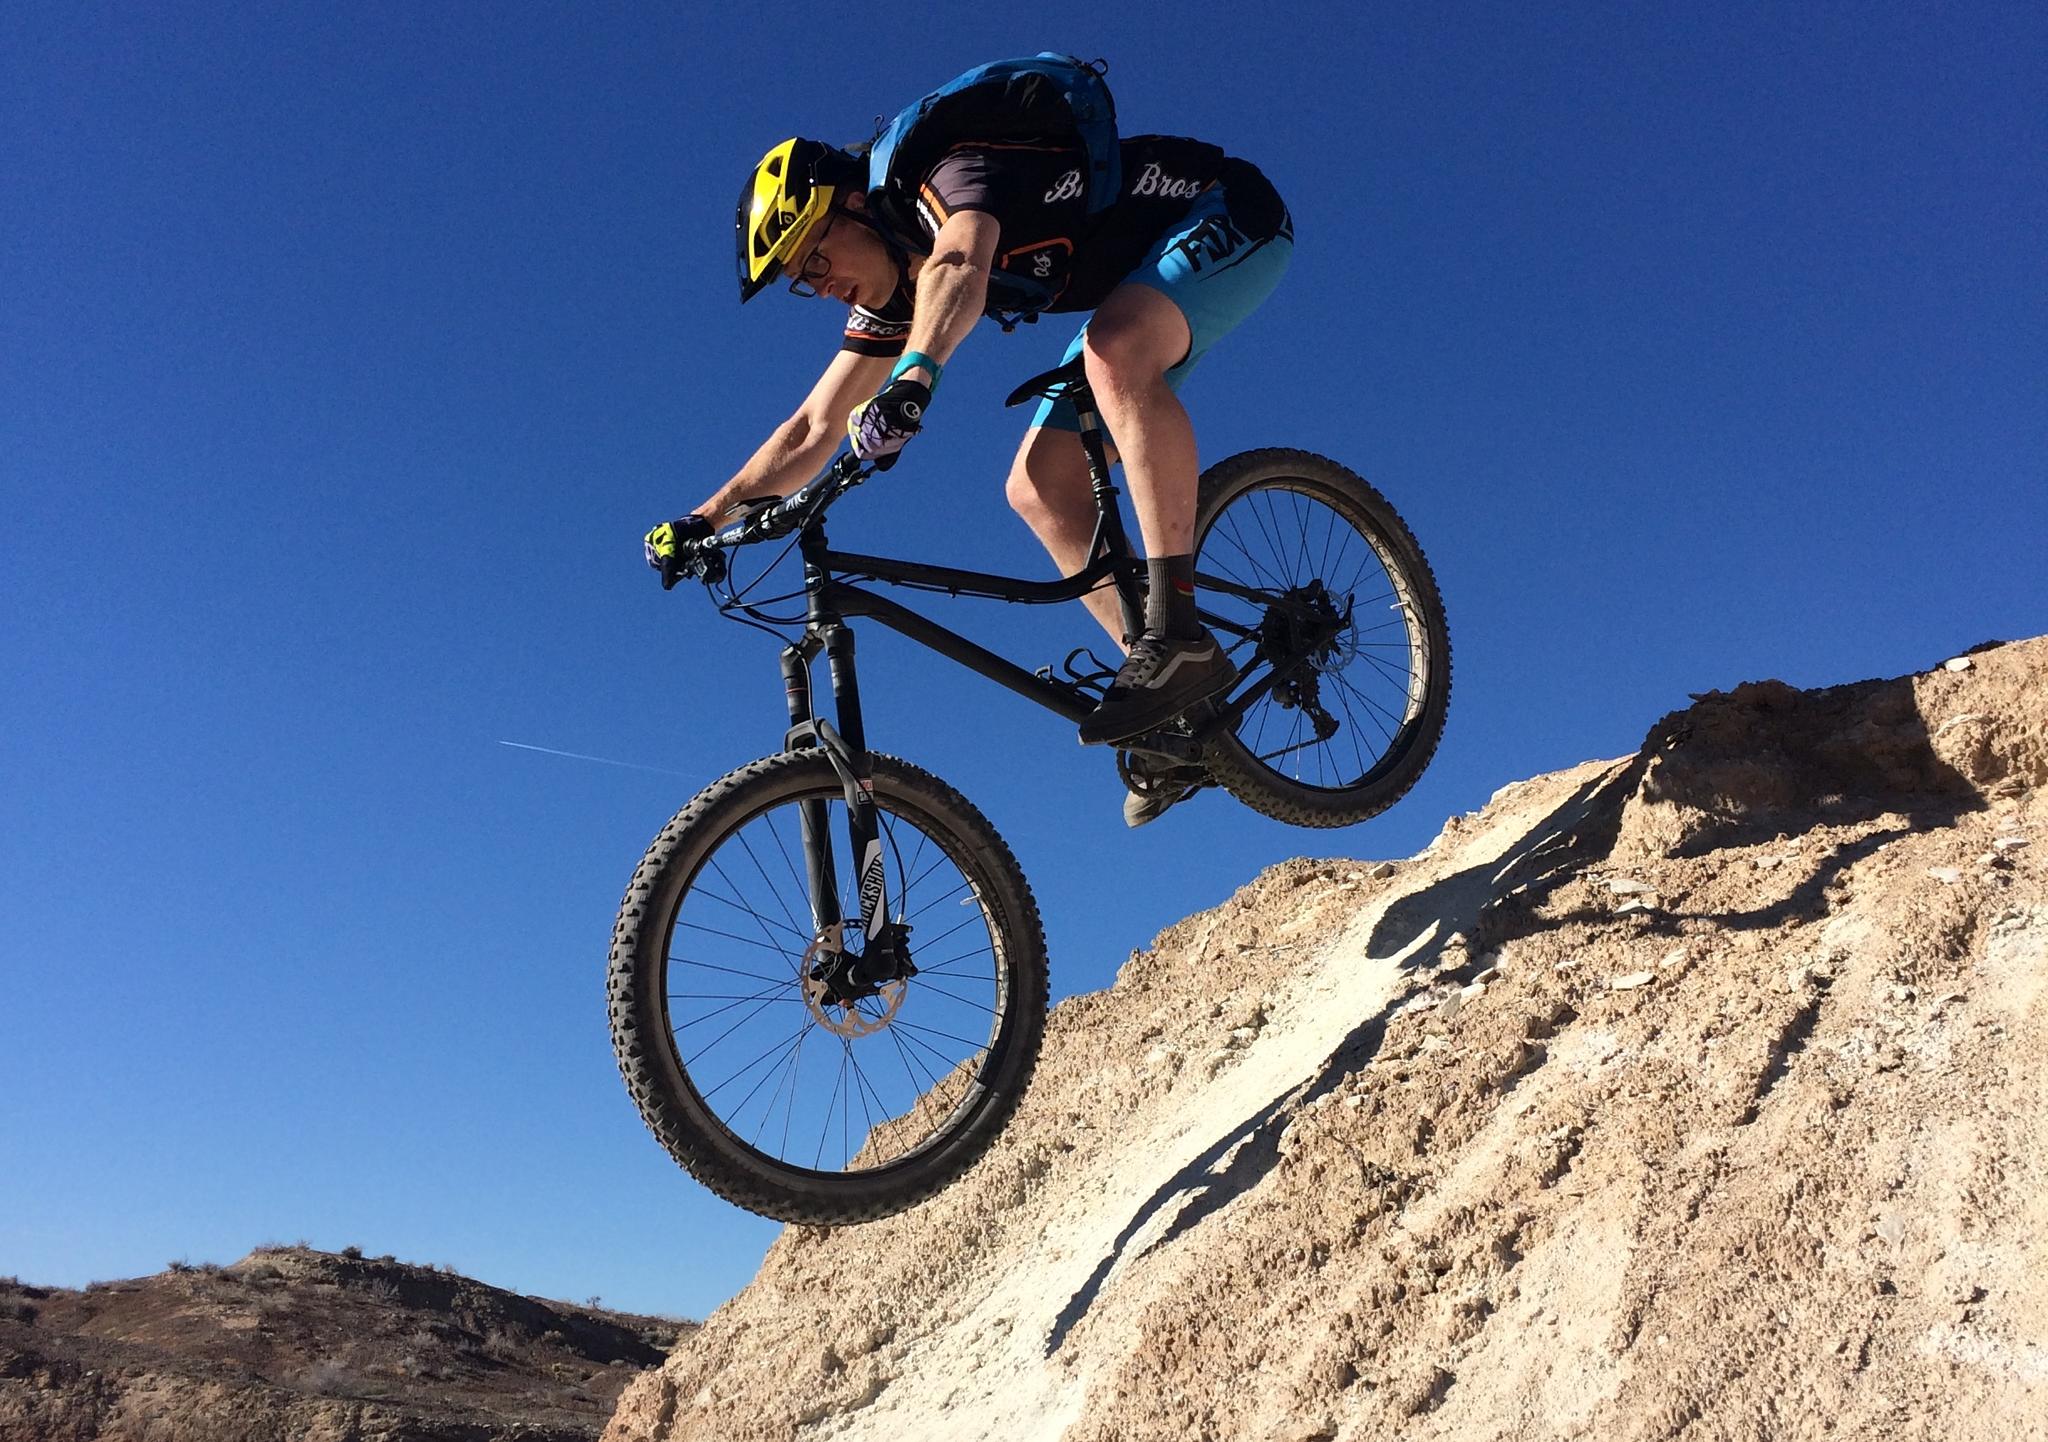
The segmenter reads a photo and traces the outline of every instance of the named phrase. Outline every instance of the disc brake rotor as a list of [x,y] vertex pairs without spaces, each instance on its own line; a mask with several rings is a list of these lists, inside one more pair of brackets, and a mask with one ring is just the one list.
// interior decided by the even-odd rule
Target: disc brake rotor
[[[806,1007],[821,1027],[842,1038],[867,1037],[885,1028],[898,1013],[907,990],[905,981],[899,979],[882,984],[867,998],[881,1002],[880,1012],[861,1011],[855,1001],[843,1000],[834,986],[833,975],[840,968],[817,965],[821,959],[837,959],[843,955],[843,925],[835,925],[808,946],[801,960],[799,976]],[[822,976],[812,974],[820,969],[826,973]]]

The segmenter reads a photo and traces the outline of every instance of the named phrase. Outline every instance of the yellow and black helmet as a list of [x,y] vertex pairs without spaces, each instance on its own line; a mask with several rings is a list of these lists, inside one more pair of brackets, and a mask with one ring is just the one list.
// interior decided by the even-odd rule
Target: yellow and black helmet
[[738,271],[742,303],[781,275],[784,263],[809,243],[844,188],[862,186],[866,169],[857,156],[817,141],[794,137],[773,147],[754,169],[739,196],[736,229]]

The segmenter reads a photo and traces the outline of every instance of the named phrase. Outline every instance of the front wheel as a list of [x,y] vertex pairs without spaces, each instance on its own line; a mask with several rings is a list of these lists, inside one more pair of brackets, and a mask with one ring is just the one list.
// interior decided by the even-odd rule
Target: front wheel
[[1392,507],[1362,478],[1328,458],[1297,450],[1264,449],[1220,460],[1200,477],[1195,530],[1198,601],[1205,620],[1236,662],[1243,678],[1229,699],[1251,698],[1232,729],[1205,742],[1203,764],[1228,792],[1262,814],[1297,825],[1332,827],[1356,823],[1387,809],[1417,781],[1435,751],[1445,723],[1451,686],[1451,659],[1443,603],[1424,553]]
[[[615,1053],[628,1089],[657,1140],[695,1177],[727,1200],[778,1220],[820,1225],[866,1221],[907,1209],[951,1183],[983,1155],[1018,1106],[1038,1056],[1047,1005],[1047,968],[1040,916],[1010,850],[974,806],[935,776],[891,756],[870,757],[894,945],[910,958],[904,976],[846,997],[827,978],[864,947],[844,788],[824,752],[809,749],[770,757],[730,772],[689,803],[655,839],[627,889],[614,934],[607,985]],[[844,926],[818,928],[813,922],[806,826],[830,848]]]

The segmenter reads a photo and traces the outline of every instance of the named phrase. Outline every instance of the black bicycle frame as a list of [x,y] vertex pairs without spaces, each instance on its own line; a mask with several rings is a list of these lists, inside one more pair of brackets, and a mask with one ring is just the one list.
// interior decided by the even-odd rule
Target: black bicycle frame
[[[887,900],[859,694],[851,618],[868,617],[1077,724],[1095,709],[1100,696],[1081,685],[1034,673],[883,595],[840,579],[841,575],[1024,604],[1051,604],[1076,600],[1105,582],[1115,586],[1128,635],[1144,629],[1139,585],[1146,564],[1131,555],[1110,475],[1100,422],[1085,388],[1068,391],[1077,408],[1098,516],[1087,568],[1055,581],[1038,581],[833,550],[827,542],[822,511],[803,525],[799,539],[808,602],[804,634],[781,657],[789,719],[785,749],[814,746],[826,749],[841,779],[849,810],[849,837],[860,874],[861,926],[871,941],[886,922]],[[827,831],[826,802],[802,802],[802,830],[817,938],[836,944],[845,923]],[[827,655],[837,728],[815,717],[810,669],[820,651]],[[1277,669],[1217,712],[1204,729],[1234,721],[1281,677]],[[1216,576],[1197,577],[1204,587],[1261,602],[1272,599],[1266,594]],[[1243,635],[1247,630],[1203,611],[1204,620]],[[867,975],[861,979],[877,985],[887,976]],[[878,957],[877,968],[893,968],[893,962]]]
[[[785,747],[824,746],[841,776],[848,803],[850,851],[861,871],[862,929],[872,940],[886,920],[887,900],[860,701],[851,618],[868,617],[1078,724],[1093,709],[1097,699],[1077,686],[1035,673],[882,595],[839,579],[842,574],[1025,604],[1050,604],[1076,600],[1107,581],[1116,588],[1127,632],[1143,629],[1138,587],[1143,563],[1130,555],[1097,417],[1084,394],[1076,397],[1098,516],[1089,565],[1077,574],[1054,581],[1036,581],[829,549],[821,514],[804,526],[799,541],[808,604],[804,634],[781,653],[789,724]],[[811,905],[817,937],[837,942],[844,923],[823,800],[801,806]],[[827,656],[837,730],[814,717],[811,666],[821,651]]]

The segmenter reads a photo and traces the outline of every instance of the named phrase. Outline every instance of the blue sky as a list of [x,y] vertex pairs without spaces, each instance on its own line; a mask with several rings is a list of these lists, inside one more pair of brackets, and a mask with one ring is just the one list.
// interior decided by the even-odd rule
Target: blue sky
[[[639,562],[639,533],[708,494],[795,402],[837,345],[833,310],[776,293],[736,306],[730,207],[748,165],[791,131],[843,140],[972,62],[1047,47],[1108,57],[1125,129],[1190,133],[1259,162],[1293,206],[1300,244],[1283,288],[1187,385],[1205,459],[1279,443],[1338,456],[1394,499],[1431,555],[1450,607],[1458,686],[1440,759],[1407,802],[1345,833],[1290,831],[1213,795],[1127,834],[1109,765],[1043,712],[874,628],[862,649],[870,740],[947,776],[1010,838],[1046,912],[1057,996],[1106,985],[1130,950],[1285,856],[1406,854],[1507,780],[1628,749],[1686,694],[1765,676],[1818,685],[1921,668],[1979,641],[2048,631],[2048,314],[2041,269],[2048,22],[2037,5],[1269,6],[1044,4],[995,16],[836,7],[814,44],[694,7],[58,5],[26,0],[0,14],[0,676],[0,1272],[71,1285],[298,1238],[443,1263],[524,1291],[699,1315],[746,1282],[774,1229],[696,1188],[645,1134],[610,1060],[601,981],[612,911],[646,841],[698,786],[778,742],[782,704],[772,642],[718,620],[694,588],[665,595]],[[1039,575],[1043,557],[1000,497],[1019,422],[999,397],[1060,354],[1071,320],[975,333],[905,463],[843,504],[834,537],[848,546]],[[957,602],[943,614],[1034,665],[1091,638],[1083,615]],[[508,748],[505,739],[636,763],[638,771]]]

